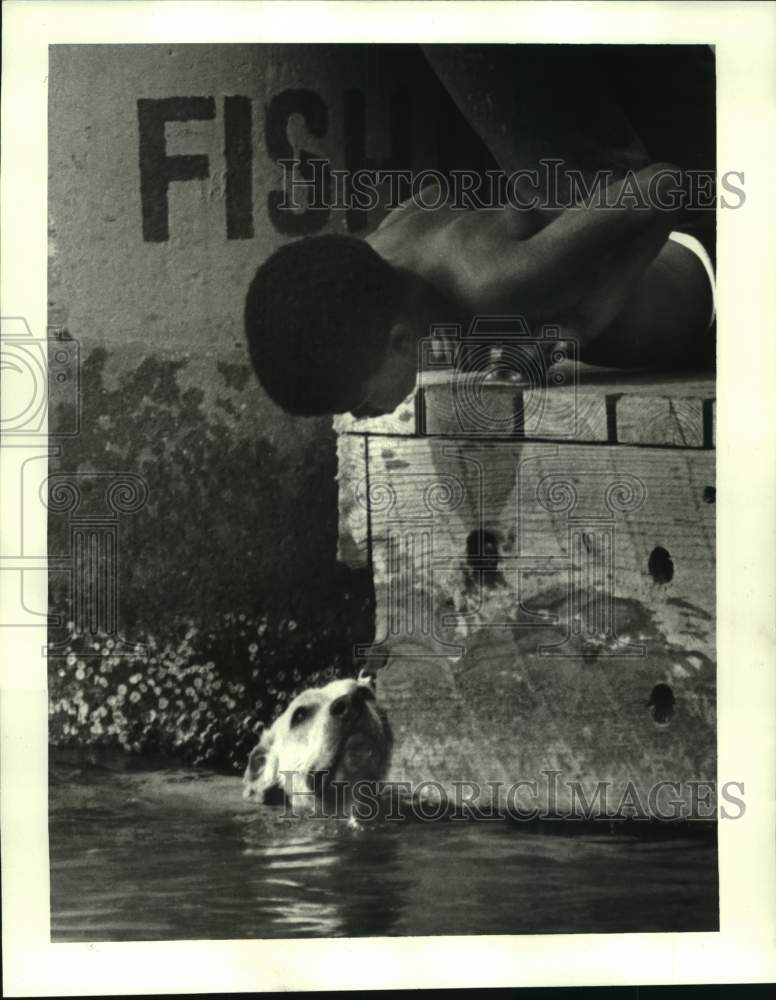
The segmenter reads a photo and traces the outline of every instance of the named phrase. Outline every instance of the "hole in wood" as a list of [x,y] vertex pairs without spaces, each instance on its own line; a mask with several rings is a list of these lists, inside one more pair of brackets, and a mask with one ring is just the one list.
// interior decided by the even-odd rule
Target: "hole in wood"
[[671,687],[664,683],[659,683],[654,687],[646,706],[651,709],[651,713],[655,722],[662,725],[668,724],[674,712],[675,698]]
[[705,486],[703,493],[703,502],[710,504],[714,504],[716,500],[716,491],[715,487],[711,486]]
[[466,562],[465,577],[468,588],[474,586],[480,582],[486,586],[493,586],[504,582],[503,576],[498,567],[500,556],[501,540],[499,534],[487,529],[478,529],[469,533],[466,540]]
[[648,561],[648,572],[655,583],[660,584],[666,584],[670,582],[674,575],[674,565],[669,553],[663,546],[656,546],[650,554]]
[[499,539],[495,532],[485,529],[471,531],[467,537],[466,544],[467,565],[476,567],[488,572],[497,571],[499,559]]

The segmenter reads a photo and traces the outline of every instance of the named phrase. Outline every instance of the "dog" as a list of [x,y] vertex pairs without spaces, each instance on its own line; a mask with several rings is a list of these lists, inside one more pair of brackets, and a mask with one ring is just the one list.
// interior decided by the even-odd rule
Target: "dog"
[[334,788],[342,796],[357,782],[378,782],[384,779],[389,765],[392,737],[387,717],[376,701],[376,679],[361,672],[357,679],[336,680],[323,687],[307,689],[298,695],[264,734],[250,755],[243,780],[243,797],[267,804],[291,803],[294,810],[299,803],[307,808],[326,798]]

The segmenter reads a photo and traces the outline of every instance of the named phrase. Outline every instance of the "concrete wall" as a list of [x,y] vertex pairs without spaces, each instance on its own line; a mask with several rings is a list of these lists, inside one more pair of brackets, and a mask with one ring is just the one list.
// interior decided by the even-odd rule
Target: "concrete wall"
[[[379,209],[366,216],[338,211],[302,215],[270,208],[282,177],[278,157],[322,156],[339,168],[391,163],[400,167],[450,166],[472,158],[478,150],[416,49],[402,46],[212,45],[52,46],[50,60],[50,318],[80,345],[80,433],[65,439],[52,468],[84,477],[108,470],[143,475],[150,493],[144,509],[122,517],[119,533],[119,612],[123,627],[163,633],[182,617],[206,625],[216,614],[277,606],[301,618],[354,588],[369,592],[336,563],[335,443],[329,419],[294,419],[282,413],[262,394],[250,369],[241,326],[244,294],[257,265],[281,243],[311,231],[369,232],[384,213]],[[50,552],[67,549],[67,518],[52,516]],[[53,574],[51,597],[56,608],[67,602],[68,581]],[[66,407],[52,407],[53,428],[71,420]]]

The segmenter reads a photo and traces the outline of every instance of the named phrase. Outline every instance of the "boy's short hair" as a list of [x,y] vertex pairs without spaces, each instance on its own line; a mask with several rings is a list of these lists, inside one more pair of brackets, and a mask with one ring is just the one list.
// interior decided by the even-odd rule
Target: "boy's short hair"
[[333,234],[302,238],[278,249],[260,266],[248,290],[245,309],[245,325],[251,359],[259,381],[269,396],[289,413],[304,415],[344,412],[358,404],[361,383],[379,369],[387,346],[389,330],[398,305],[399,273],[368,244],[355,237]]

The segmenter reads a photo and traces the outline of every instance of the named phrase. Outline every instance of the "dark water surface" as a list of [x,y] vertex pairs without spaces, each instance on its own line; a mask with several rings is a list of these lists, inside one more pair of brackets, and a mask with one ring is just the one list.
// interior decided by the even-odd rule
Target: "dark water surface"
[[340,821],[282,819],[280,810],[243,804],[238,779],[181,770],[122,773],[102,767],[54,764],[50,796],[51,932],[54,942],[343,936],[503,934],[718,930],[717,846],[713,837],[635,837],[621,833],[541,833],[500,822],[376,822],[356,831]]

